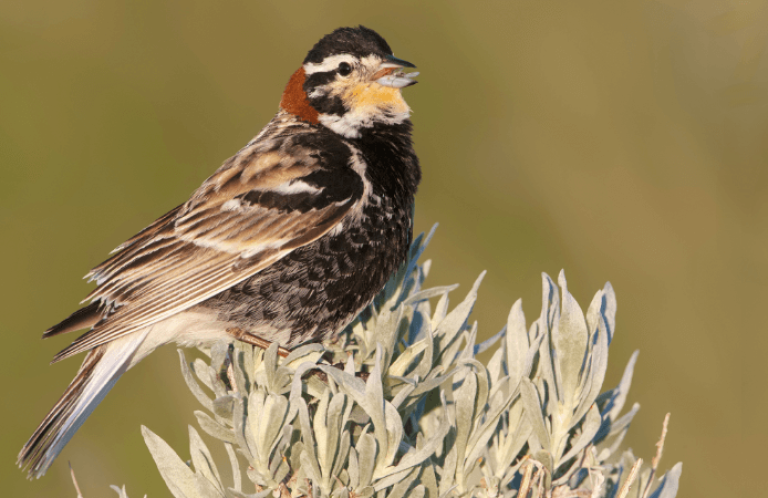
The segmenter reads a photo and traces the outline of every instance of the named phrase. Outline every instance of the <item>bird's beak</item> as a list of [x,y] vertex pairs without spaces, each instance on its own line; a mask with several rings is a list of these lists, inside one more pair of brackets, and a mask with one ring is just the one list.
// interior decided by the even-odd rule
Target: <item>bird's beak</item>
[[391,55],[387,55],[384,60],[380,65],[373,77],[375,81],[382,85],[390,87],[399,88],[410,86],[418,82],[414,79],[419,73],[417,72],[405,73],[401,71],[404,67],[413,68],[417,67],[414,64],[397,58]]

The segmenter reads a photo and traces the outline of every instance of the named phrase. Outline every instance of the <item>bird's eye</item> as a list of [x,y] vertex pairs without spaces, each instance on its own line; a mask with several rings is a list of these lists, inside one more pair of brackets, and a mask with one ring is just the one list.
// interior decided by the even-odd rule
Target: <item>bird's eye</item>
[[337,69],[338,73],[342,76],[347,76],[352,72],[352,68],[350,64],[346,62],[341,62],[343,63],[340,63]]

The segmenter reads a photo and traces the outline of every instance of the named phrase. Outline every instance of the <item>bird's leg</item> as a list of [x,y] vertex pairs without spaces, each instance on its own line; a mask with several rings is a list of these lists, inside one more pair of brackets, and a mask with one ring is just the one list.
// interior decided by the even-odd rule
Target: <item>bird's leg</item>
[[[266,350],[271,344],[273,343],[264,339],[248,333],[239,328],[234,327],[226,330],[227,332],[236,339],[242,342],[256,346]],[[327,377],[325,373],[315,370],[311,374],[321,379],[322,381],[327,382]],[[290,354],[290,350],[282,347],[278,347],[278,355],[279,355],[285,358]],[[362,380],[366,382],[370,374],[367,372],[358,372],[354,375]],[[344,369],[344,363],[331,364],[327,358],[328,364],[336,368],[342,370]]]
[[[266,350],[271,346],[272,342],[248,333],[239,328],[228,328],[226,331],[236,339],[242,342],[259,347]],[[290,354],[290,350],[282,347],[278,347],[278,355],[279,355],[285,358]]]

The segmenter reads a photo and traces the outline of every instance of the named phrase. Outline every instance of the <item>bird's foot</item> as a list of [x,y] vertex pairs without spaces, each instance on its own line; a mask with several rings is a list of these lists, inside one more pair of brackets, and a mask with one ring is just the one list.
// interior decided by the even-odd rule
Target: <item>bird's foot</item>
[[[239,328],[235,327],[226,330],[226,332],[238,340],[245,343],[259,347],[266,350],[272,345],[272,342],[246,332]],[[290,354],[290,350],[282,347],[278,347],[278,355],[285,358]]]

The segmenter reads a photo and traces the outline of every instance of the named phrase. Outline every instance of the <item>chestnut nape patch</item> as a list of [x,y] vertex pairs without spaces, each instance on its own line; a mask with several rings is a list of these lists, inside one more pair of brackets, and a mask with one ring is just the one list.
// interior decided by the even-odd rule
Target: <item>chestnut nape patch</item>
[[297,116],[303,120],[315,124],[319,124],[318,111],[311,106],[303,87],[306,75],[303,67],[293,73],[283,93],[280,106],[283,110]]

